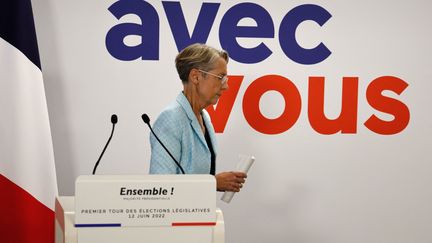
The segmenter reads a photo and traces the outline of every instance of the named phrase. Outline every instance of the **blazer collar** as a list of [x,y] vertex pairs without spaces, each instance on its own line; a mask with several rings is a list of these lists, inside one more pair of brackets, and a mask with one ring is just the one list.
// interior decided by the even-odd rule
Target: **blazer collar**
[[[178,102],[185,112],[187,116],[194,131],[199,138],[200,140],[205,146],[208,149],[203,132],[202,131],[197,119],[194,113],[193,112],[191,105],[183,93],[184,92],[179,92],[181,93],[177,96],[176,101]],[[207,122],[206,125],[208,124]]]

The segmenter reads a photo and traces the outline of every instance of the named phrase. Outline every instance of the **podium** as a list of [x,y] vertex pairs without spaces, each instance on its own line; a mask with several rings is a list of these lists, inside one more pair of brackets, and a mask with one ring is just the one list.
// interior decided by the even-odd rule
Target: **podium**
[[57,197],[55,207],[56,221],[55,225],[56,243],[88,243],[92,242],[117,243],[138,243],[146,242],[169,243],[224,243],[224,223],[222,211],[216,208],[216,182],[214,176],[206,175],[95,175],[91,176],[79,176],[76,181],[74,197]]

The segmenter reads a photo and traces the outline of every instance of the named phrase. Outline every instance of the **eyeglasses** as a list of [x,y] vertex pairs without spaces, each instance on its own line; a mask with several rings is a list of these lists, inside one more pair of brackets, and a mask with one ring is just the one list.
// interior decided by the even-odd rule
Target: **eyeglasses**
[[200,72],[211,75],[212,76],[216,77],[220,80],[222,85],[224,85],[228,80],[228,76],[226,75],[222,76],[211,73],[200,69],[198,69]]

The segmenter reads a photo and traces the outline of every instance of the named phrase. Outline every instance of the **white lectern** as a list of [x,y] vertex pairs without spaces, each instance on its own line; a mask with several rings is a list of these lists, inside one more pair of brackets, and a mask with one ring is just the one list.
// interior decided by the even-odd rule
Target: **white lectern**
[[75,197],[58,197],[56,201],[56,242],[75,243],[92,243],[96,242],[113,243],[125,242],[132,243],[152,242],[163,243],[224,243],[224,223],[222,211],[216,208],[216,182],[214,176],[206,175],[121,175],[116,176],[99,175],[95,176],[81,176],[76,180]]

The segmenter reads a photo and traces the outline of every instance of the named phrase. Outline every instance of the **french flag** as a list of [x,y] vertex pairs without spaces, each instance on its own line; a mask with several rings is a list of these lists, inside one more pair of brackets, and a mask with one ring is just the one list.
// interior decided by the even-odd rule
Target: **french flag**
[[0,0],[0,243],[23,243],[27,242],[42,243],[54,242],[54,206],[57,190],[54,157],[46,100],[31,5],[31,0]]

